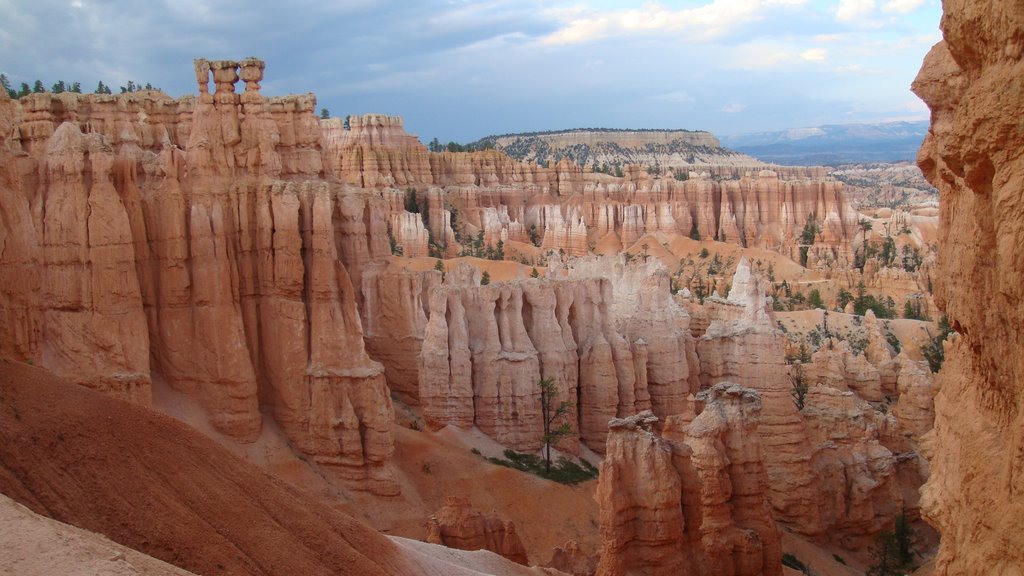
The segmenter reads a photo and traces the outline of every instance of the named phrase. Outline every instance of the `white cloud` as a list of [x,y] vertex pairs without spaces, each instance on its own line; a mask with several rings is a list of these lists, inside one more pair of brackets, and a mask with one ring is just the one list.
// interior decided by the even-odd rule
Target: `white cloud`
[[739,113],[743,111],[747,108],[747,105],[742,103],[734,103],[724,107],[719,110],[722,112],[732,114]]
[[826,50],[819,48],[813,48],[804,51],[799,55],[803,60],[813,62],[821,62],[827,60],[827,54]]
[[907,14],[919,8],[924,2],[924,0],[891,0],[884,5],[883,9],[886,13]]
[[567,44],[588,42],[611,36],[661,32],[665,33],[686,32],[688,40],[705,41],[720,37],[740,25],[762,19],[770,10],[792,8],[806,4],[807,0],[713,0],[708,3],[692,8],[672,9],[655,2],[644,3],[640,8],[608,11],[587,10],[579,7],[569,10],[550,10],[545,14],[563,24],[561,28],[544,38],[544,42],[550,44]]
[[655,100],[665,101],[675,103],[690,103],[696,100],[686,91],[681,89],[681,91],[659,94],[652,97]]
[[[875,9],[875,0],[839,0],[836,15],[837,20],[844,22],[850,22],[865,19],[873,13]],[[896,2],[902,0],[892,0]]]
[[544,41],[550,44],[569,44],[585,42],[597,39],[604,37],[609,27],[609,21],[605,18],[599,18],[589,19],[585,18],[571,21],[563,28],[546,37]]
[[867,68],[859,64],[851,64],[847,65],[843,65],[833,68],[833,71],[839,74],[861,76],[877,76],[886,73],[882,70],[871,68]]
[[734,47],[727,58],[726,67],[734,69],[753,71],[762,71],[786,66],[799,58],[798,48],[774,42],[758,41],[753,41]]
[[834,34],[822,34],[814,35],[812,38],[815,42],[820,43],[831,43],[844,42],[850,39],[848,34],[832,33]]

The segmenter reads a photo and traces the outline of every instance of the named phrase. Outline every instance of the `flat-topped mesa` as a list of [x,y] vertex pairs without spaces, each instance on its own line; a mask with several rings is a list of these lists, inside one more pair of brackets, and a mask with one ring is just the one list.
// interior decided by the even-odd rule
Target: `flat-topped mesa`
[[711,148],[721,148],[720,142],[711,132],[695,130],[588,130],[582,129],[543,133],[535,133],[492,137],[495,143],[504,144],[519,138],[533,138],[546,143],[553,148],[561,148],[579,144],[592,145],[608,143],[630,148],[650,144],[670,145],[674,143],[678,143],[694,146],[705,146]]
[[757,392],[729,383],[721,383],[699,395],[705,409],[697,416],[672,415],[666,420],[662,437],[653,431],[659,419],[649,411],[609,421],[606,456],[601,465],[596,498],[600,507],[601,557],[596,574],[603,576],[638,573],[653,575],[684,574],[781,575],[781,538],[769,512],[766,494],[768,482],[757,432],[761,402]]

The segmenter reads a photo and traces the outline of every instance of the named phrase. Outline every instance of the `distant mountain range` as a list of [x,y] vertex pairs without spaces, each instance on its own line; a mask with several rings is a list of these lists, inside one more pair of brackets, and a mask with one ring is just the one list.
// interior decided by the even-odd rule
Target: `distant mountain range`
[[929,121],[862,124],[827,125],[773,132],[752,133],[720,137],[722,145],[767,162],[786,165],[816,165],[833,166],[844,164],[877,162],[913,161],[928,129]]

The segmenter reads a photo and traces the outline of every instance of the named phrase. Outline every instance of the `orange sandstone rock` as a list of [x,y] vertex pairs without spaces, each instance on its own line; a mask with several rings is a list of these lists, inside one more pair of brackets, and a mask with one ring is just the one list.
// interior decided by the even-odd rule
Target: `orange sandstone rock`
[[925,516],[942,534],[936,565],[936,574],[1014,573],[1024,566],[1024,454],[1024,356],[1021,352],[1021,336],[1024,325],[1021,244],[1024,240],[1024,204],[1021,200],[1021,184],[1024,165],[1019,152],[1023,136],[1024,92],[1019,81],[1024,75],[1020,30],[1024,28],[1024,11],[1014,2],[977,3],[955,0],[945,3],[941,26],[944,40],[930,50],[912,87],[931,108],[931,126],[917,160],[928,180],[940,190],[939,259],[936,276],[936,301],[960,336],[946,346],[946,360],[937,379],[934,435],[930,440],[931,477],[922,492]]

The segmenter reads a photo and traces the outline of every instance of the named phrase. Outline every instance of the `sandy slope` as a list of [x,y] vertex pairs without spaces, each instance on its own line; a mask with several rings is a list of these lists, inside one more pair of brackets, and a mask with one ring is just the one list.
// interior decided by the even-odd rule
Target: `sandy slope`
[[[106,536],[113,541],[203,575],[228,574],[459,574],[460,570],[443,571],[444,560],[396,543],[317,498],[263,472],[182,423],[171,418],[63,381],[40,369],[0,359],[0,491],[36,512]],[[498,566],[508,566],[499,559],[489,559]]]
[[120,545],[100,535],[36,514],[5,496],[0,495],[0,574],[27,576],[184,576],[193,574],[146,555]]

